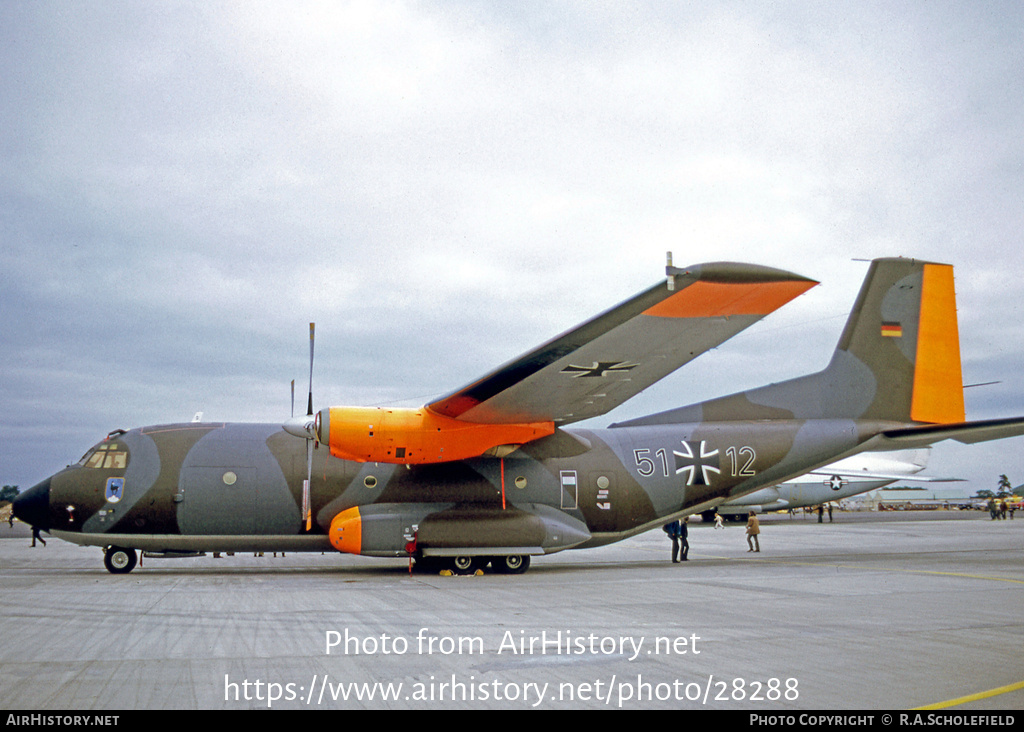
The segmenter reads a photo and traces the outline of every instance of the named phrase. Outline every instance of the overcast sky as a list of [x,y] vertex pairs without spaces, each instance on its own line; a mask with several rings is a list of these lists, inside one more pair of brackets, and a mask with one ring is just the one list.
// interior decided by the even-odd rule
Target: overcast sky
[[[290,415],[289,383],[296,378],[300,411],[305,403],[309,321],[317,322],[316,405],[418,405],[446,393],[661,279],[668,250],[678,266],[725,259],[786,268],[823,283],[747,332],[656,385],[593,427],[817,370],[826,364],[868,265],[855,259],[902,255],[955,264],[965,382],[1002,382],[966,392],[969,418],[1024,415],[1021,275],[1024,270],[1024,6],[1018,2],[365,2],[57,2],[6,0],[0,12],[0,482],[27,488],[77,458],[110,430],[191,419],[200,410],[208,420],[281,421]],[[1024,484],[1024,437],[966,448],[949,442],[934,448],[930,473],[970,478],[972,489],[994,488],[1001,472]]]

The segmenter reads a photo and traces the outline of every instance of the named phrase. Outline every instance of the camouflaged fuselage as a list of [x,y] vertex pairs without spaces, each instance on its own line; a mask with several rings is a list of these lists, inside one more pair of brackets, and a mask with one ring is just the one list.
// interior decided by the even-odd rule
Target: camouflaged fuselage
[[[392,519],[393,535],[378,537],[371,554],[404,556],[407,537],[418,530],[421,547],[539,547],[548,552],[612,542],[804,472],[834,458],[837,450],[854,451],[859,442],[878,431],[878,424],[860,426],[851,420],[781,420],[770,423],[740,421],[716,424],[684,424],[596,430],[562,430],[506,456],[418,466],[354,462],[332,458],[326,450],[315,450],[310,493],[314,522],[307,532],[301,519],[302,483],[306,473],[305,444],[272,424],[182,424],[142,428],[115,435],[91,450],[81,462],[48,479],[48,531],[79,544],[128,546],[153,551],[265,550],[329,550],[328,531],[334,516],[356,506],[366,515],[386,507]],[[121,467],[94,460],[96,453],[125,454]],[[545,537],[545,525],[559,526],[571,537]]]

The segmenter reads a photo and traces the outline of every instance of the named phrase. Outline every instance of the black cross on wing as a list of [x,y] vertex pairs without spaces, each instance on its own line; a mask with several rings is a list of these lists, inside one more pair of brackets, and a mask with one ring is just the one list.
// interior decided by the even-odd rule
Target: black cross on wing
[[634,369],[639,364],[631,364],[624,362],[599,362],[595,361],[591,366],[587,367],[574,365],[570,365],[562,369],[561,373],[571,375],[575,378],[585,378],[604,377],[608,372],[627,371]]

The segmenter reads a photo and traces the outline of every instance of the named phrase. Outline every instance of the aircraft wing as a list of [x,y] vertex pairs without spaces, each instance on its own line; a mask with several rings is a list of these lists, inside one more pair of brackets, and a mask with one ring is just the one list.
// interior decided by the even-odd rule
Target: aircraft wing
[[836,476],[853,480],[862,480],[875,481],[879,480],[915,482],[964,482],[965,479],[913,475],[877,473],[858,471],[832,471],[814,470],[807,474],[827,478]]
[[480,379],[426,406],[433,412],[467,422],[496,424],[546,422],[562,425],[604,414],[707,350],[716,347],[818,283],[812,280],[774,268],[738,263],[709,263],[682,269],[668,266],[666,280],[508,363]]

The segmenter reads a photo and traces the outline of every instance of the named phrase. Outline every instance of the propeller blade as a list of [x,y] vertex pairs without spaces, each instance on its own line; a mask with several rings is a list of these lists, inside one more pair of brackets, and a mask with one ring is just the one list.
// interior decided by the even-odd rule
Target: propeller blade
[[309,325],[310,333],[310,363],[309,386],[308,399],[307,416],[313,415],[313,397],[312,393],[313,381],[314,340],[315,324],[311,322]]
[[292,435],[306,439],[306,456],[307,467],[306,476],[302,484],[302,520],[308,533],[311,529],[312,524],[311,507],[311,491],[313,450],[319,446],[319,442],[316,431],[316,421],[313,408],[313,374],[315,325],[312,321],[309,325],[310,339],[309,384],[307,406],[307,414],[303,417],[295,418],[295,380],[291,381],[291,417],[282,427]]
[[311,440],[307,440],[306,446],[307,448],[307,477],[303,484],[302,509],[305,528],[307,532],[311,529],[311,506],[310,493],[312,464],[313,444]]
[[283,424],[283,428],[292,435],[312,441],[312,447],[319,448],[319,440],[317,435],[315,414],[313,408],[313,396],[312,391],[315,323],[310,323],[310,353],[309,386],[306,416],[296,417],[294,413],[294,402],[295,380],[292,381],[292,417]]

